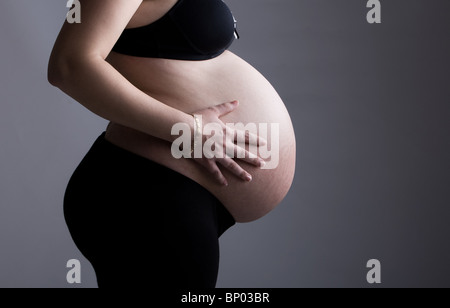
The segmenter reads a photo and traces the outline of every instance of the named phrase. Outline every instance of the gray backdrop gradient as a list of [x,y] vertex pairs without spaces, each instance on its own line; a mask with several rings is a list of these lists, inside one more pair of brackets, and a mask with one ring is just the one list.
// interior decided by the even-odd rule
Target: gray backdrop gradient
[[[366,18],[366,0],[227,0],[239,23],[241,39],[231,48],[262,72],[274,85],[287,105],[295,126],[298,143],[298,163],[295,183],[283,204],[266,217],[254,223],[237,225],[223,236],[219,287],[368,287],[366,263],[370,259],[379,259],[382,264],[382,287],[450,287],[450,257],[449,241],[450,227],[450,162],[449,115],[450,30],[449,23],[450,0],[398,0],[382,1],[382,25],[368,25]],[[65,188],[71,174],[98,135],[105,129],[106,121],[97,117],[47,83],[46,72],[50,51],[67,11],[64,0],[1,0],[0,5],[0,94],[0,287],[96,287],[95,277],[89,263],[81,256],[71,240],[63,219],[62,200]],[[67,285],[65,264],[72,257],[82,261],[82,285]]]

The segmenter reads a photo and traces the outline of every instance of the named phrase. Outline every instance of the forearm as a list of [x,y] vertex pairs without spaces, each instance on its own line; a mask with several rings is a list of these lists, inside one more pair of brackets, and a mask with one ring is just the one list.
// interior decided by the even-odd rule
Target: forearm
[[89,59],[60,61],[51,65],[49,69],[58,72],[51,74],[58,76],[52,78],[52,83],[92,112],[105,119],[167,141],[173,141],[174,137],[171,134],[172,126],[177,123],[186,123],[192,126],[193,122],[192,116],[164,104],[141,91],[132,84],[113,67],[100,57],[93,57]]

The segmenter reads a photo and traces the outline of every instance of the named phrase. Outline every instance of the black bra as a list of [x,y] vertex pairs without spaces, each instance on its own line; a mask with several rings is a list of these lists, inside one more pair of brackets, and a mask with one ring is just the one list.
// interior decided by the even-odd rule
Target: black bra
[[138,57],[161,58],[183,60],[193,60],[197,61],[211,59],[220,55],[231,45],[237,35],[235,20],[227,5],[221,0],[178,0],[174,7],[172,7],[166,15],[149,25],[137,28],[125,29],[112,51]]

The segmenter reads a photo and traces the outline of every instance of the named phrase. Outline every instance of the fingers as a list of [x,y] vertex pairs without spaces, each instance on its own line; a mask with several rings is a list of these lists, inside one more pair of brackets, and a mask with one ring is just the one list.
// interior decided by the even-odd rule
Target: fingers
[[214,160],[208,160],[207,167],[208,171],[212,174],[219,184],[224,186],[228,186],[228,182],[224,176]]
[[[228,182],[220,169],[217,164],[218,163],[228,170],[230,173],[244,181],[249,182],[253,180],[252,176],[231,158],[227,157],[226,158],[214,160],[208,160],[205,166],[219,184],[225,186],[229,186]],[[249,161],[253,161],[250,158]],[[255,161],[254,164],[258,164]]]
[[232,102],[228,102],[214,107],[214,108],[217,112],[219,118],[224,116],[232,112],[239,106],[239,102],[238,101],[234,101]]
[[267,145],[267,140],[255,134],[251,133],[248,131],[244,131],[236,130],[234,133],[234,142],[237,143],[243,143],[245,140],[245,144],[251,145],[254,146],[263,146]]
[[201,161],[197,160],[200,164],[202,164],[214,178],[217,182],[219,184],[223,186],[230,186],[217,164],[219,163],[221,165],[226,169],[232,174],[242,180],[250,183],[253,179],[251,175],[232,159],[228,157],[220,159],[214,160]]
[[253,179],[251,175],[240,166],[232,159],[228,157],[225,158],[217,160],[218,164],[219,163],[237,177],[247,182],[249,182]]
[[227,153],[228,157],[231,157],[248,163],[254,166],[262,168],[266,165],[266,163],[263,159],[241,147],[235,145],[232,153],[229,152]]

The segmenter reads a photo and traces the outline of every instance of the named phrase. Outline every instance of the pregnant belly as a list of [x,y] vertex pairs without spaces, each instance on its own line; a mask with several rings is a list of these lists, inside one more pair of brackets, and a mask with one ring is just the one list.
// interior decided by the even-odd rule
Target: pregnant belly
[[[260,169],[238,161],[253,177],[253,181],[248,183],[236,178],[227,171],[222,169],[229,182],[228,188],[218,185],[206,171],[192,160],[174,158],[171,151],[171,144],[131,129],[112,123],[108,127],[106,137],[109,141],[119,146],[174,170],[192,179],[207,189],[220,200],[238,222],[249,222],[261,218],[275,208],[284,198],[292,185],[295,169],[296,146],[295,137],[290,117],[280,97],[267,80],[250,65],[232,53],[228,51],[216,59],[199,62],[136,58],[112,53],[107,60],[112,65],[137,87],[159,101],[185,112],[190,113],[223,103],[239,99],[240,104],[239,109],[221,119],[226,123],[234,124],[241,123],[245,125],[250,124],[257,128],[258,132],[269,139],[269,146],[263,155],[268,163],[266,169]],[[265,136],[265,127],[269,128],[269,135]]]

